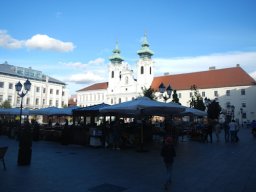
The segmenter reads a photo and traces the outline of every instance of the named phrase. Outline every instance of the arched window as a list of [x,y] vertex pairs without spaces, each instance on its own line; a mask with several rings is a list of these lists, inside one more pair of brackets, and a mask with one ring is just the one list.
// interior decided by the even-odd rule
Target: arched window
[[111,74],[111,78],[114,78],[114,71],[112,71]]
[[145,67],[141,66],[141,71],[140,69],[142,75],[143,73],[144,75],[144,68]]

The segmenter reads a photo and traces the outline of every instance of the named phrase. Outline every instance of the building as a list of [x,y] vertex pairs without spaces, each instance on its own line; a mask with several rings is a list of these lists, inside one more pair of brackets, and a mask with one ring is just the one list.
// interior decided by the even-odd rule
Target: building
[[[241,68],[239,64],[234,67],[219,69],[212,67],[207,71],[203,71],[190,73],[171,75],[167,74],[162,76],[154,77],[154,61],[152,60],[153,52],[149,47],[149,44],[146,36],[144,36],[141,47],[137,52],[139,59],[137,63],[136,75],[133,70],[129,69],[127,64],[123,62],[122,56],[117,43],[112,55],[109,57],[110,63],[108,67],[108,82],[97,83],[77,91],[77,106],[88,106],[101,103],[115,104],[131,100],[143,94],[143,88],[147,89],[150,87],[154,89],[159,100],[163,101],[162,94],[159,93],[159,87],[162,82],[165,87],[171,86],[173,90],[177,90],[178,97],[181,104],[185,106],[189,106],[189,101],[192,95],[191,86],[196,85],[197,89],[203,98],[214,99],[218,99],[223,111],[230,110],[230,106],[234,106],[233,114],[235,118],[242,121],[256,119],[256,104],[255,100],[256,94],[256,83],[254,79]],[[133,78],[135,74],[137,78]]]
[[68,91],[65,83],[44,74],[40,71],[30,68],[25,68],[11,65],[6,62],[0,65],[0,103],[8,99],[12,107],[20,107],[20,103],[21,101],[15,89],[15,84],[19,82],[19,81],[23,84],[28,78],[31,83],[31,89],[24,98],[23,103],[23,107],[32,109],[41,108],[52,106],[61,107],[68,104]]

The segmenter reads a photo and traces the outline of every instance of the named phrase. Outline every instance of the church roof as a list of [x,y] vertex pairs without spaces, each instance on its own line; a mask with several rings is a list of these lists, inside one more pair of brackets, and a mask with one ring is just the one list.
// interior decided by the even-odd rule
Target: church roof
[[107,89],[108,87],[108,82],[103,82],[101,83],[97,83],[92,85],[79,90],[77,92],[87,91],[94,90]]
[[244,86],[256,85],[256,81],[241,68],[241,67],[238,66],[236,67],[220,69],[214,69],[207,71],[189,73],[172,75],[160,76],[154,78],[152,83],[150,87],[157,91],[159,86],[162,82],[166,87],[170,84],[172,88],[172,89],[179,90],[190,90],[191,85],[196,85],[198,89],[217,88],[225,87]]

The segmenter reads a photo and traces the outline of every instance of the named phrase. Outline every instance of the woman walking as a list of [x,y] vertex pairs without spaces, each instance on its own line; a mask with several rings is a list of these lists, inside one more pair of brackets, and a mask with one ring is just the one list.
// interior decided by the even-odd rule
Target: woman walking
[[167,177],[166,181],[164,185],[164,186],[167,191],[172,181],[172,170],[174,158],[176,156],[176,152],[173,144],[173,140],[172,137],[167,137],[165,140],[165,142],[161,150],[161,155],[163,158],[164,163],[166,168],[167,173]]

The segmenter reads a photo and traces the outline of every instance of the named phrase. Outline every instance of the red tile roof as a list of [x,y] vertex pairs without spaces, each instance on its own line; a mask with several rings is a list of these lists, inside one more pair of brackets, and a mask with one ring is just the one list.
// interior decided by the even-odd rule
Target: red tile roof
[[83,91],[96,90],[103,89],[107,89],[108,85],[108,82],[103,82],[101,83],[97,83],[92,85],[79,90],[77,92]]
[[159,85],[163,82],[166,88],[170,83],[172,89],[181,90],[190,90],[191,85],[195,85],[200,89],[213,88],[228,87],[239,86],[243,86],[256,85],[256,81],[249,75],[240,67],[234,67],[230,68],[218,69],[214,69],[207,71],[195,72],[191,73],[179,74],[174,75],[160,76],[154,78],[152,83],[151,86],[154,90],[158,90]]

